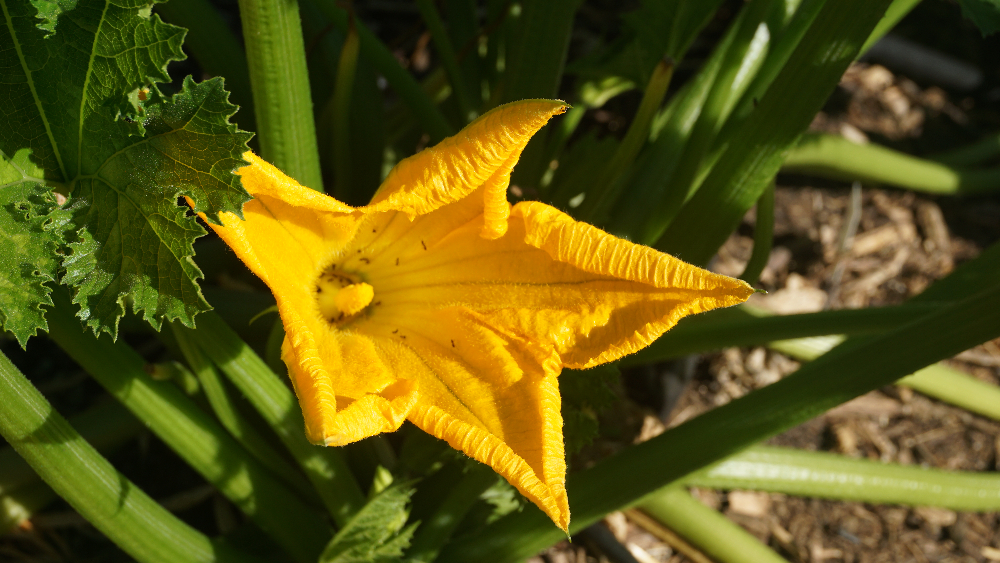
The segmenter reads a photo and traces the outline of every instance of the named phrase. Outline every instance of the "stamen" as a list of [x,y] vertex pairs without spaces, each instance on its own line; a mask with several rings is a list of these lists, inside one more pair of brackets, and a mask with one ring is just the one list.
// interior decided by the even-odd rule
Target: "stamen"
[[333,323],[340,323],[359,313],[371,303],[374,295],[374,288],[370,285],[361,281],[356,275],[345,273],[334,273],[332,268],[322,272],[316,285],[316,298],[318,307],[324,318]]

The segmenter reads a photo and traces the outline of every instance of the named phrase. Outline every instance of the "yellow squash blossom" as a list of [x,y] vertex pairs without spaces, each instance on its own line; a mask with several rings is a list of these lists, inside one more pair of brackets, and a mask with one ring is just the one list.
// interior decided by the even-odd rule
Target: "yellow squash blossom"
[[557,101],[531,100],[502,106],[482,116],[453,137],[397,164],[368,206],[355,208],[302,186],[250,152],[244,157],[251,164],[237,171],[254,199],[244,206],[245,220],[222,213],[222,226],[212,226],[247,265],[272,289],[287,334],[281,350],[304,414],[307,437],[316,444],[341,445],[399,428],[405,419],[497,471],[566,531],[569,521],[558,377],[563,367],[581,369],[616,360],[649,344],[685,315],[743,302],[753,291],[746,283],[699,269],[650,248],[623,241],[537,201],[509,206],[506,197],[510,174],[529,138],[566,105]]

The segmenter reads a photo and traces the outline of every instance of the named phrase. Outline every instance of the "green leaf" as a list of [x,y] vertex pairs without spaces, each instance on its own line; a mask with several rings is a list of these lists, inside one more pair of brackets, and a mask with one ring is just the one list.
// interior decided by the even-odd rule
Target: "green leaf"
[[213,543],[209,538],[174,516],[118,471],[66,421],[10,361],[0,353],[0,433],[46,482],[76,510],[131,557],[140,562],[193,563],[251,562],[259,560],[221,543]]
[[1000,30],[1000,0],[960,0],[959,3],[962,9],[963,15],[972,21],[979,29],[984,36],[995,33]]
[[319,448],[309,443],[304,436],[302,415],[292,392],[251,348],[213,311],[200,316],[198,326],[192,333],[204,353],[210,357],[277,434],[309,478],[317,494],[339,526],[345,524],[364,502],[364,497],[346,464],[339,448]]
[[644,87],[650,78],[654,68],[665,56],[680,61],[699,32],[709,22],[721,3],[717,0],[643,0],[638,8],[623,15],[622,20],[624,29],[621,38],[604,47],[599,47],[592,53],[574,62],[566,68],[570,72],[588,77],[601,78],[611,75],[622,77]]
[[565,447],[567,454],[575,453],[588,444],[598,435],[599,427],[598,415],[613,404],[617,396],[613,390],[622,374],[616,365],[607,364],[586,370],[565,370],[559,379],[560,392],[562,399],[562,413],[564,420]]
[[[438,502],[436,509],[425,515],[418,512],[419,508],[414,509],[416,514],[422,514],[419,518],[420,526],[411,541],[407,555],[408,560],[427,562],[433,561],[443,545],[445,545],[460,526],[467,527],[470,522],[468,517],[475,507],[490,506],[480,500],[497,482],[503,481],[490,467],[468,458],[464,458],[439,472],[433,477],[421,483],[421,494],[426,500],[429,496]],[[510,490],[516,496],[520,496],[509,484]],[[490,518],[492,514],[486,513],[485,517]]]
[[113,328],[124,311],[124,295],[130,295],[134,312],[143,311],[145,320],[158,329],[161,317],[191,326],[194,315],[209,308],[196,283],[202,274],[192,260],[192,242],[205,231],[175,200],[182,194],[192,199],[194,209],[217,223],[220,210],[239,213],[243,203],[250,199],[231,171],[242,164],[241,156],[251,135],[239,132],[227,120],[237,109],[228,102],[221,78],[197,84],[188,77],[181,92],[164,102],[146,108],[145,137],[109,156],[94,176],[77,178],[72,207],[77,224],[83,225],[87,234],[71,246],[74,253],[65,260],[67,271],[66,282],[79,286],[73,301],[82,306],[79,316],[91,327],[115,333]]
[[408,482],[390,487],[376,495],[349,520],[338,532],[327,546],[319,560],[322,563],[387,563],[399,561],[407,547],[416,528],[416,523],[403,528],[409,515],[406,506],[415,490]]
[[95,336],[81,330],[71,311],[72,307],[64,291],[56,291],[54,295],[55,307],[48,313],[49,337],[110,393],[114,396],[190,466],[242,511],[258,528],[274,540],[298,563],[313,563],[330,536],[330,529],[320,513],[277,478],[251,455],[210,415],[172,383],[154,380],[145,370],[144,359],[123,341],[113,342],[108,335]]
[[[620,141],[612,136],[599,137],[592,131],[585,134],[562,152],[558,159],[559,165],[555,171],[548,189],[551,195],[549,199],[550,203],[562,209],[578,207],[582,193],[590,180],[600,175],[605,165],[615,153]],[[571,206],[570,201],[576,204]]]
[[58,267],[58,249],[62,246],[67,224],[67,214],[57,206],[49,191],[32,182],[18,181],[12,185],[0,184],[0,267],[0,327],[13,333],[22,347],[38,329],[47,329],[42,306],[52,304],[48,282],[55,281]]
[[753,111],[730,136],[716,141],[728,145],[698,190],[688,201],[674,220],[658,239],[657,248],[696,264],[707,262],[738,224],[745,213],[756,201],[778,171],[786,151],[795,145],[871,32],[889,5],[889,0],[843,0],[836,2],[825,2],[796,49],[790,56]]
[[0,66],[6,70],[0,93],[5,102],[0,114],[0,175],[59,188],[71,196],[68,205],[76,232],[62,266],[68,270],[64,282],[75,285],[75,302],[82,306],[79,315],[92,329],[115,334],[126,300],[157,328],[162,317],[191,325],[194,315],[208,307],[194,282],[201,274],[191,260],[191,242],[204,232],[193,217],[177,206],[177,197],[187,194],[212,221],[220,211],[238,212],[248,197],[230,171],[239,165],[250,134],[237,131],[227,120],[237,109],[229,104],[220,79],[197,85],[187,79],[181,93],[166,101],[154,85],[167,80],[166,63],[183,58],[180,48],[185,32],[149,14],[149,0],[86,0],[32,3],[26,0],[0,0],[4,19],[0,29]]

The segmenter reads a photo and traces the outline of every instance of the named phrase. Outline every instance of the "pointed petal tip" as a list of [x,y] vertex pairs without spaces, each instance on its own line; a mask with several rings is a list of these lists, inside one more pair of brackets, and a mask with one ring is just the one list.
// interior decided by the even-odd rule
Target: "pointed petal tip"
[[564,513],[566,514],[561,514],[559,520],[553,519],[553,523],[559,528],[567,535],[567,539],[569,538],[569,534],[568,530],[570,522],[570,516],[569,512]]
[[526,99],[501,105],[482,116],[486,117],[492,114],[504,117],[510,116],[515,118],[517,122],[524,123],[531,129],[529,136],[542,127],[553,117],[564,113],[572,106],[561,100],[539,99]]
[[[498,217],[493,223],[505,222],[509,207],[506,196],[510,173],[527,143],[553,116],[564,113],[569,106],[561,100],[531,99],[513,102],[496,107],[480,116],[456,134],[431,147],[400,161],[390,172],[368,205],[361,209],[366,212],[394,210],[406,213],[411,219],[463,198],[481,187],[486,187],[486,205]],[[484,232],[485,238],[499,238],[506,227],[492,227],[493,233]]]

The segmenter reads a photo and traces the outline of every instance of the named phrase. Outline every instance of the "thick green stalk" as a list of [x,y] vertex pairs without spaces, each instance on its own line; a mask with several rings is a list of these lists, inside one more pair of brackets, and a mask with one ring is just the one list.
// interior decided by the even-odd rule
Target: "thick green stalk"
[[696,123],[686,141],[676,169],[670,177],[662,180],[668,186],[663,196],[655,205],[656,220],[654,224],[660,232],[644,232],[639,240],[654,242],[664,226],[668,224],[698,187],[696,179],[704,158],[717,134],[744,92],[767,57],[771,40],[771,31],[767,21],[774,1],[768,0],[756,0],[745,5],[738,17],[731,25],[734,36],[726,45],[723,51],[721,66],[713,81]]
[[919,158],[875,144],[857,144],[838,136],[819,134],[810,134],[803,137],[798,145],[789,151],[782,167],[784,172],[805,173],[841,180],[881,183],[938,195],[969,195],[994,192],[1000,187],[1000,168],[968,170],[953,168],[942,163]]
[[137,561],[154,563],[233,562],[250,561],[249,557],[223,545],[214,544],[205,536],[172,515],[119,472],[75,431],[68,423],[4,355],[0,354],[0,434],[54,490],[99,530]]
[[953,167],[974,166],[994,158],[1000,155],[1000,133],[993,133],[974,143],[945,152],[927,157],[931,160]]
[[812,25],[753,111],[739,129],[736,136],[740,141],[729,145],[705,180],[657,242],[657,248],[696,264],[704,263],[715,253],[777,173],[786,151],[794,146],[855,56],[889,4],[889,0],[839,0],[824,4]]
[[601,175],[595,180],[576,216],[587,222],[599,224],[603,223],[623,189],[622,178],[648,140],[651,123],[655,115],[662,104],[673,75],[675,61],[665,58],[657,64],[648,83],[639,107],[625,136],[612,158],[603,169]]
[[[687,474],[818,415],[828,409],[977,344],[1000,336],[1000,283],[993,284],[963,300],[946,306],[898,329],[879,336],[855,338],[813,362],[807,363],[792,375],[684,423],[579,473],[570,475],[567,484],[573,512],[571,531],[582,529],[609,512],[628,505]],[[458,540],[448,545],[438,561],[464,561],[489,559],[496,562],[517,561],[562,538],[562,533],[537,509],[529,506],[523,512],[501,519],[473,540]]]
[[[1000,387],[984,382],[964,373],[941,364],[935,364],[922,369],[897,381],[896,384],[911,388],[928,396],[995,420],[1000,420]],[[831,350],[844,339],[840,336],[819,337],[788,340],[770,343],[769,347],[799,360],[808,361],[816,359]]]
[[882,333],[902,326],[938,309],[939,304],[909,303],[904,305],[880,308],[835,310],[789,315],[774,315],[760,308],[747,305],[714,311],[682,320],[679,324],[645,349],[619,360],[619,365],[623,367],[649,364],[683,356],[736,346],[762,346],[773,342],[797,338],[823,336],[832,334],[867,335]]
[[447,75],[458,104],[462,119],[466,123],[476,118],[479,104],[475,101],[478,97],[471,90],[468,82],[464,77],[457,58],[454,46],[433,0],[416,0],[417,6],[431,35],[436,50]]
[[788,562],[744,529],[718,512],[695,499],[682,486],[674,485],[665,488],[647,497],[635,506],[640,509],[695,546],[713,561],[719,563],[786,563]]
[[[376,36],[359,21],[354,21],[359,36],[361,53],[383,76],[399,97],[413,113],[429,136],[431,143],[436,143],[455,132],[454,128],[450,125],[434,102],[424,91],[418,82],[401,66],[394,56]],[[338,6],[336,0],[313,0],[316,4],[337,28],[346,33],[350,25],[350,19],[346,11]]]
[[897,385],[908,387],[925,395],[981,415],[1000,421],[1000,387],[984,382],[969,375],[941,364],[935,364],[914,373],[897,381]]
[[303,185],[319,191],[323,188],[310,87],[297,0],[240,0],[239,5],[250,76],[262,158],[270,162]]
[[691,44],[704,27],[709,23],[721,4],[723,0],[679,0],[667,5],[673,8],[674,15],[671,24],[671,28],[667,34],[667,44],[666,55],[672,57],[676,60],[682,60]]
[[471,467],[461,479],[451,484],[441,504],[433,514],[421,522],[411,542],[407,556],[418,561],[433,561],[440,549],[450,538],[467,513],[479,499],[480,495],[497,482],[498,475],[488,466],[478,464]]
[[830,499],[913,506],[936,506],[965,511],[1000,511],[1000,474],[950,471],[851,458],[831,453],[763,446],[754,446],[728,459],[690,475],[683,480],[685,485],[724,489],[749,489]]
[[752,254],[740,278],[752,285],[756,284],[768,261],[772,249],[775,205],[775,187],[773,182],[763,193],[757,203],[756,214],[756,222],[754,228],[754,240]]
[[[726,120],[721,130],[716,134],[708,151],[699,164],[697,173],[693,178],[693,188],[698,189],[731,142],[742,143],[740,129],[750,114],[754,112],[760,100],[791,56],[796,50],[827,0],[802,0],[790,17],[782,13],[785,6],[779,3],[774,6],[780,11],[769,15],[769,28],[774,36],[769,46],[767,57],[735,108]],[[652,237],[666,227],[667,223],[664,218],[654,216],[647,231]],[[648,244],[654,244],[654,240],[648,240]]]
[[508,46],[508,53],[502,89],[501,103],[532,98],[556,98],[568,51],[575,13],[581,4],[582,0],[523,0],[521,4],[521,14],[519,19],[516,44]]
[[[98,450],[114,449],[135,436],[142,428],[141,423],[116,401],[105,401],[72,418],[71,424],[83,437],[88,443]],[[5,448],[0,451],[0,494],[5,494],[24,486],[38,482],[38,475],[13,449]]]
[[789,19],[783,22],[781,28],[772,27],[772,33],[776,35],[770,46],[767,58],[734,110],[714,143],[712,152],[704,164],[709,165],[714,163],[720,155],[722,149],[735,131],[755,109],[760,100],[782,70],[807,34],[827,0],[802,0]]
[[[1,535],[58,497],[46,484],[41,482],[38,475],[14,449],[8,447],[0,450],[0,531]],[[109,400],[100,403],[71,419],[70,423],[90,445],[99,451],[112,451],[136,436],[142,428],[142,424],[117,401]]]
[[886,10],[885,14],[876,26],[867,40],[860,50],[860,53],[864,53],[873,45],[887,33],[922,0],[894,0]]
[[189,29],[184,39],[184,48],[191,53],[205,71],[212,75],[224,77],[226,89],[231,93],[229,101],[240,106],[240,111],[235,117],[235,121],[246,131],[257,131],[256,120],[250,79],[245,52],[238,39],[216,9],[206,0],[178,0],[155,4],[155,9],[170,23]]
[[[562,78],[572,32],[574,16],[583,0],[524,0],[520,3],[520,16],[510,21],[507,30],[515,32],[506,45],[506,66],[501,83],[495,90],[493,99],[503,103],[532,98],[556,98]],[[532,138],[525,148],[512,174],[511,185],[538,187],[549,162],[544,161],[549,130],[543,129]]]
[[484,101],[482,60],[479,54],[480,49],[479,2],[475,0],[445,0],[443,6],[448,24],[448,33],[456,52],[456,56],[461,72],[476,108],[480,107]]
[[191,332],[176,324],[172,324],[171,328],[181,352],[197,378],[206,397],[218,420],[240,444],[263,465],[306,498],[315,493],[305,483],[300,474],[282,458],[239,411],[237,406],[230,397],[222,381],[211,362],[192,338]]
[[350,135],[351,95],[353,91],[359,53],[359,40],[356,26],[351,25],[347,32],[339,59],[333,97],[333,153],[335,181],[333,193],[339,201],[354,201],[351,196],[354,186],[349,185],[352,175]]
[[[721,69],[725,54],[736,35],[736,27],[731,27],[717,44],[711,56],[695,77],[683,86],[652,124],[656,137],[652,144],[640,157],[635,167],[636,171],[625,195],[619,201],[609,227],[610,231],[629,235],[640,242],[639,233],[646,223],[655,220],[655,206],[650,203],[661,201],[667,188],[667,179],[673,177],[685,147],[697,122],[715,79]],[[664,123],[657,127],[657,122]]]
[[57,306],[48,312],[49,336],[110,393],[118,399],[194,469],[228,498],[299,562],[314,561],[330,536],[330,530],[316,511],[302,501],[241,447],[227,432],[171,383],[152,380],[145,372],[143,359],[123,342],[114,343],[108,335],[97,338],[84,331],[72,312],[73,307],[65,296],[56,295]]
[[271,426],[304,470],[337,524],[341,526],[366,502],[338,449],[312,445],[306,441],[301,411],[293,394],[288,388],[225,322],[211,311],[199,316],[197,328],[192,331],[201,348],[223,371]]

